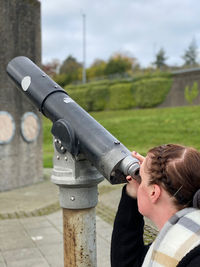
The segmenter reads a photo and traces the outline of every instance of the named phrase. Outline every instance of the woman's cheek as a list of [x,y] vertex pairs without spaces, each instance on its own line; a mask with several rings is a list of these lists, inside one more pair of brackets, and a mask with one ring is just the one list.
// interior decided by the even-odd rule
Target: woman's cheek
[[143,187],[140,185],[138,189],[137,200],[138,198],[138,209],[141,214],[145,216],[147,212],[148,207],[148,203],[146,202],[148,202],[146,193]]

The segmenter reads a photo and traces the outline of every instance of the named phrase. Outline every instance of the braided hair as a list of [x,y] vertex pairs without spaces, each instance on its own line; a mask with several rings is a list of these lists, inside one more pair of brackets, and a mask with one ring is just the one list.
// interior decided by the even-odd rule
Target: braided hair
[[150,162],[147,167],[150,178],[149,184],[155,184],[162,185],[167,192],[174,198],[175,205],[188,207],[193,205],[192,204],[193,197],[199,188],[200,190],[200,153],[196,149],[179,145],[171,144],[155,147],[149,150],[148,155]]

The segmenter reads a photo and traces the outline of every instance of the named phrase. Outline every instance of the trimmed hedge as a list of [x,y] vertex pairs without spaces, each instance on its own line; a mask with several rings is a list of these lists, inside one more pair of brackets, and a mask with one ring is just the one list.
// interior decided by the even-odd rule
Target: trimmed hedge
[[67,92],[72,99],[76,102],[84,109],[87,111],[89,111],[89,107],[88,94],[89,89],[86,88],[85,90],[80,89],[76,90],[67,90]]
[[124,83],[116,84],[112,86],[109,87],[109,96],[110,94],[109,100],[107,105],[107,109],[116,110],[124,109],[128,109],[132,108],[136,106],[136,104],[133,97],[131,91],[132,85],[129,81],[129,83]]
[[100,111],[105,109],[109,96],[108,91],[108,87],[106,86],[100,86],[98,87],[89,87],[83,90],[83,89],[74,90],[72,89],[68,89],[67,91],[71,98],[75,100],[78,104],[86,110],[89,111]]
[[169,78],[153,78],[151,79],[145,79],[138,81],[134,83],[132,88],[133,96],[136,102],[136,106],[142,108],[147,108],[154,107],[162,103],[167,95],[170,89],[172,84],[172,80]]
[[128,109],[136,107],[141,108],[147,108],[154,107],[162,103],[167,95],[171,87],[172,83],[172,78],[168,75],[157,77],[154,76],[142,78],[130,81],[118,81],[116,80],[111,82],[107,80],[79,85],[69,85],[65,87],[66,90],[71,97],[81,106],[86,110],[89,111],[113,110]]

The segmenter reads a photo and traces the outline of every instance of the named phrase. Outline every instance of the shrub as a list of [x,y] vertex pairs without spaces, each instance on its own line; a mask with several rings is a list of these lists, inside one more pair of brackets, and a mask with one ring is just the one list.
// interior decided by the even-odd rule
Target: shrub
[[116,84],[109,87],[110,96],[109,101],[107,105],[107,108],[113,110],[123,109],[127,109],[131,108],[135,106],[135,102],[133,97],[131,93],[131,83],[118,83],[120,84]]
[[163,102],[171,86],[172,80],[170,76],[166,75],[161,77],[155,76],[146,76],[142,79],[141,77],[135,80],[130,81],[126,80],[113,80],[111,81],[107,80],[96,82],[89,83],[78,85],[72,85],[64,86],[69,95],[81,106],[88,111],[98,111],[106,109],[116,110],[121,109],[127,109],[136,107],[143,108],[147,108],[156,106]]
[[163,102],[171,87],[172,82],[172,78],[168,78],[156,77],[157,78],[152,78],[140,80],[133,83],[132,90],[134,100],[135,99],[137,107],[144,108],[154,107],[162,103]]
[[76,102],[84,109],[87,111],[89,111],[89,107],[90,103],[88,96],[88,91],[89,91],[88,89],[82,90],[78,89],[80,90],[70,90],[70,88],[67,92],[72,99]]
[[100,86],[96,87],[90,87],[88,94],[89,96],[89,111],[97,111],[104,110],[108,101],[109,97],[109,93],[108,88],[107,86]]
[[184,91],[184,95],[186,100],[189,104],[192,104],[193,102],[197,97],[199,93],[198,87],[198,83],[196,82],[194,82],[192,87],[191,88],[190,90],[189,86],[186,86]]

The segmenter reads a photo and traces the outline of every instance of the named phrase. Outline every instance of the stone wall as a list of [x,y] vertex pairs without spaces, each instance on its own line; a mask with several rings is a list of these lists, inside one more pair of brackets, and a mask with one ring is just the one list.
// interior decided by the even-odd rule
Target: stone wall
[[190,89],[193,86],[194,82],[197,82],[199,91],[199,95],[198,96],[193,102],[194,105],[199,105],[200,103],[200,68],[194,68],[196,69],[191,69],[179,71],[173,73],[173,82],[172,87],[166,99],[160,106],[161,107],[169,107],[182,106],[189,105],[189,104],[186,100],[184,95],[185,87],[189,86]]
[[42,129],[41,116],[36,109],[29,101],[15,86],[10,80],[6,73],[6,66],[11,59],[17,56],[26,56],[33,60],[36,64],[41,65],[41,33],[40,2],[36,0],[0,0],[0,38],[1,42],[0,49],[0,191],[8,190],[37,182],[41,180],[43,175],[42,150]]

